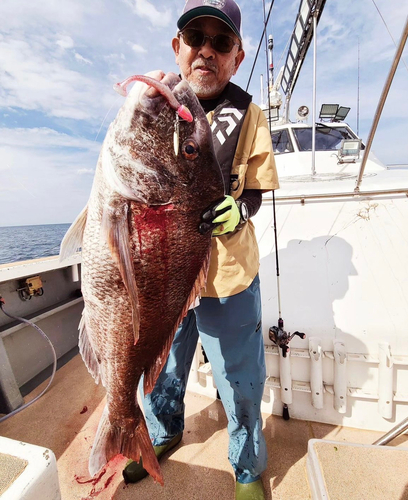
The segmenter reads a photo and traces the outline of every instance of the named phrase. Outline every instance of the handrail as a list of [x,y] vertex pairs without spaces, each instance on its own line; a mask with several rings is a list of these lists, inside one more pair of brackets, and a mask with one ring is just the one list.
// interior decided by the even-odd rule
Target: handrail
[[373,123],[367,142],[365,149],[365,153],[363,158],[355,188],[355,191],[358,192],[361,184],[365,168],[377,128],[388,94],[390,88],[404,48],[408,35],[408,16],[406,22],[397,51],[381,96],[378,104]]
[[[360,198],[378,196],[389,195],[393,195],[404,194],[408,197],[408,187],[404,188],[369,191],[350,192],[336,193],[310,194],[304,195],[278,196],[275,197],[276,202],[289,201],[299,201],[303,203],[308,200],[330,199],[333,198]],[[268,202],[272,201],[272,197],[267,197],[263,196],[263,202]]]
[[385,445],[400,435],[405,431],[408,430],[408,417],[401,422],[393,428],[387,433],[383,436],[374,442],[373,445]]

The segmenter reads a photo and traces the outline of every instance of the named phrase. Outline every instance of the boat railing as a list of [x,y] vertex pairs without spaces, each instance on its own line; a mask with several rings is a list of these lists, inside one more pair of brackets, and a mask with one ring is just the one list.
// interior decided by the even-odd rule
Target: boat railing
[[408,430],[408,417],[407,417],[383,436],[379,439],[374,442],[373,445],[386,445],[397,437],[399,436],[407,430]]
[[[280,196],[276,195],[275,198],[276,202],[299,201],[302,205],[308,201],[327,199],[346,198],[360,199],[393,195],[404,195],[408,197],[408,187],[404,188],[369,191],[351,192],[329,193],[308,194],[286,195]],[[263,195],[263,202],[266,203],[273,202],[273,197]]]

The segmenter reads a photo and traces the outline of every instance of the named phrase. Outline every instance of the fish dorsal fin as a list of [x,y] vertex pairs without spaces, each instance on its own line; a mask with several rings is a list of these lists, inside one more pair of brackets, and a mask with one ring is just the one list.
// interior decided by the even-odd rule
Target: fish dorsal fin
[[123,199],[119,197],[112,197],[109,203],[104,210],[102,226],[105,234],[113,257],[118,266],[124,284],[128,292],[132,310],[132,317],[134,336],[134,343],[136,344],[139,337],[140,319],[138,291],[134,275],[133,263],[130,246],[130,236],[128,218],[129,207],[128,202],[123,202]]
[[162,350],[162,351],[151,366],[146,369],[144,375],[144,393],[146,394],[151,393],[156,383],[158,377],[168,357],[174,337],[175,333],[183,319],[194,302],[195,302],[196,298],[200,296],[202,290],[205,286],[207,279],[208,270],[210,261],[210,251],[209,251],[201,269],[194,284],[187,300],[177,320],[173,330]]
[[74,254],[82,245],[83,235],[87,219],[88,210],[88,206],[86,205],[69,228],[62,241],[60,249],[60,261],[62,261]]

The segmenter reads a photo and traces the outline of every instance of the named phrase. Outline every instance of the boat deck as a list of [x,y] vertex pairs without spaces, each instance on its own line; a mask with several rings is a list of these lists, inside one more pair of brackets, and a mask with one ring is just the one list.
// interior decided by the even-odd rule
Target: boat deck
[[[161,487],[148,477],[136,485],[124,483],[121,472],[127,459],[121,457],[109,464],[100,476],[91,481],[87,469],[87,462],[99,419],[104,406],[104,388],[96,385],[84,365],[79,354],[57,371],[52,387],[41,399],[25,410],[0,425],[0,434],[13,439],[49,448],[55,453],[57,459],[62,500],[86,500],[96,498],[100,500],[126,500],[130,499],[147,500],[212,500],[216,498],[224,500],[234,500],[234,477],[227,458],[228,436],[226,428],[226,417],[220,401],[188,393],[186,400],[186,427],[181,444],[161,461],[165,486]],[[308,441],[313,438],[365,444],[370,444],[380,437],[381,433],[291,419],[287,422],[278,416],[264,415],[264,430],[269,452],[268,468],[263,477],[267,500],[306,500],[311,498],[306,469],[306,462]],[[369,492],[366,481],[362,492],[359,474],[369,465],[370,470],[383,470],[380,456],[373,454],[368,465],[363,456],[353,463],[353,469],[344,471],[344,483],[332,474],[333,482],[329,485],[330,477],[325,478],[331,492],[330,499],[356,499],[384,500],[383,491],[374,485]],[[392,483],[394,487],[392,497],[387,496],[387,500],[402,500],[408,498],[408,472],[399,470],[398,463],[394,463],[394,475],[380,474],[385,488]],[[408,446],[408,436],[403,435],[391,444],[401,451]],[[34,398],[45,386],[45,382],[26,397],[26,401]],[[349,489],[346,497],[342,494],[345,483],[355,485]]]

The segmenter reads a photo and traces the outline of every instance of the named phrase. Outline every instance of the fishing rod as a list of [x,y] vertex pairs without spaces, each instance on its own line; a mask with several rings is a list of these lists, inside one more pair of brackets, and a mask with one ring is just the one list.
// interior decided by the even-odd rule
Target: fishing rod
[[[275,247],[275,256],[277,287],[278,315],[278,326],[273,326],[269,328],[269,339],[281,349],[281,364],[286,364],[290,361],[282,358],[287,358],[287,353],[289,350],[289,344],[293,337],[298,336],[303,339],[307,336],[303,333],[295,331],[292,335],[284,330],[284,322],[282,316],[281,298],[280,289],[280,271],[277,230],[276,202],[274,189],[272,190],[273,204],[274,243]],[[271,89],[271,80],[273,73],[273,56],[271,52],[273,49],[273,38],[267,39],[266,34],[267,27],[274,2],[274,0],[272,0],[267,17],[266,15],[265,0],[263,0],[263,5],[264,27],[247,86],[247,91],[249,86],[257,60],[262,42],[265,41],[266,60],[267,70],[267,83],[268,95],[267,97],[269,118],[268,123],[270,135],[272,135],[272,123],[270,93]],[[290,418],[288,405],[291,401],[282,399],[283,405],[282,417],[286,420]],[[270,54],[269,60],[270,64],[268,61],[268,49]],[[285,382],[281,381],[281,385]]]

